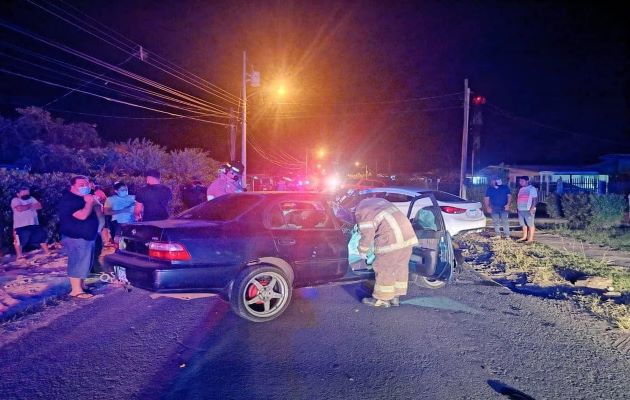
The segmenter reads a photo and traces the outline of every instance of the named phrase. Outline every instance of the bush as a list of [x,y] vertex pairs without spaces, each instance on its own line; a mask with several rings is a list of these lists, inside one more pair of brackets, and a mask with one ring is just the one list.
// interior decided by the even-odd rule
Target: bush
[[[56,213],[57,205],[64,191],[69,189],[70,183],[70,178],[77,174],[71,173],[59,173],[31,174],[27,172],[14,170],[8,171],[0,170],[0,228],[1,242],[6,246],[12,243],[13,214],[9,204],[15,196],[20,186],[30,186],[31,193],[42,205],[42,209],[38,211],[40,225],[45,229],[49,241],[59,241],[58,224],[58,217]],[[107,194],[111,194],[113,182],[121,179],[129,186],[131,195],[136,193],[139,187],[145,185],[145,178],[141,176],[124,176],[108,173],[92,176],[92,180],[97,184],[102,186]],[[184,177],[167,176],[161,181],[173,191],[173,200],[170,205],[169,214],[174,215],[184,210],[181,200],[180,187],[188,180]]]
[[561,206],[570,228],[579,229],[606,229],[620,224],[623,219],[624,212],[626,204],[623,196],[616,194],[597,195],[590,193],[567,193],[562,197]]
[[606,229],[620,225],[623,220],[626,206],[626,202],[623,195],[615,194],[599,195],[591,194],[590,199],[593,209],[593,213],[591,219],[588,224],[588,227],[594,229]]
[[550,193],[546,200],[546,210],[548,215],[552,218],[560,218],[564,216],[562,209],[561,200],[561,196],[555,193]]
[[593,213],[593,207],[590,201],[590,195],[587,193],[567,193],[562,196],[561,205],[566,219],[567,219],[569,227],[575,229],[584,229],[588,226],[588,222],[591,220]]

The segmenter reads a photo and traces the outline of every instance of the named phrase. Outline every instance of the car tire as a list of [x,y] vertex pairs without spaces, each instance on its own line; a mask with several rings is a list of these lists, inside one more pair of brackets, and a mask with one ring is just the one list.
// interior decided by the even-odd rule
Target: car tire
[[281,269],[267,265],[258,265],[246,269],[240,272],[233,284],[230,294],[230,304],[235,313],[241,317],[250,321],[257,322],[265,322],[270,321],[280,316],[286,309],[291,301],[292,293],[292,286],[290,281]]
[[433,279],[428,278],[423,276],[417,275],[414,280],[415,281],[412,282],[421,287],[432,289],[438,289],[443,288],[446,284],[446,282],[444,281]]

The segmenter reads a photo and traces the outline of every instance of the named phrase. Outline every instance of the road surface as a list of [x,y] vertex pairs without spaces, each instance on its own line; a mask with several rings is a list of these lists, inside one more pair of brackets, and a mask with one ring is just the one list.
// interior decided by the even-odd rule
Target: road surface
[[187,301],[170,298],[151,299],[146,291],[106,288],[99,298],[87,301],[69,300],[29,318],[3,326],[0,353],[0,399],[408,399],[627,399],[630,393],[630,339],[621,332],[609,329],[605,324],[575,310],[568,301],[548,300],[515,293],[465,272],[459,282],[437,291],[413,287],[400,308],[371,309],[358,302],[370,285],[359,283],[298,289],[287,312],[276,321],[259,324],[237,318],[218,296]]

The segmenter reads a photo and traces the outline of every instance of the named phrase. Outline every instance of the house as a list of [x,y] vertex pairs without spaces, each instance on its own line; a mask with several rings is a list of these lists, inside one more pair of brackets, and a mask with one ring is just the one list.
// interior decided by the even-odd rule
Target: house
[[600,157],[600,163],[585,166],[581,165],[567,165],[559,166],[539,164],[541,165],[491,165],[477,172],[476,176],[472,177],[472,184],[488,184],[489,178],[493,175],[503,176],[513,186],[517,186],[517,177],[526,175],[530,177],[530,181],[539,189],[539,200],[543,202],[550,193],[559,192],[585,191],[597,193],[625,193],[630,192],[630,154],[610,154]]

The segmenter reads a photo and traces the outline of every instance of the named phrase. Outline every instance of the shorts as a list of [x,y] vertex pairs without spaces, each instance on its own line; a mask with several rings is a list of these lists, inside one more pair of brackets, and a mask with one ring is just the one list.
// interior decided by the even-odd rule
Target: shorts
[[518,210],[518,217],[520,226],[525,227],[525,226],[530,227],[534,227],[534,222],[535,218],[534,217],[529,210]]
[[43,228],[39,225],[27,225],[29,226],[20,227],[15,229],[16,234],[19,241],[19,245],[23,248],[31,244],[37,244],[46,243],[47,239],[47,236]]
[[90,241],[82,239],[66,237],[62,237],[61,242],[68,257],[68,276],[72,278],[78,278],[82,279],[87,278],[92,266],[95,247],[95,241]]

